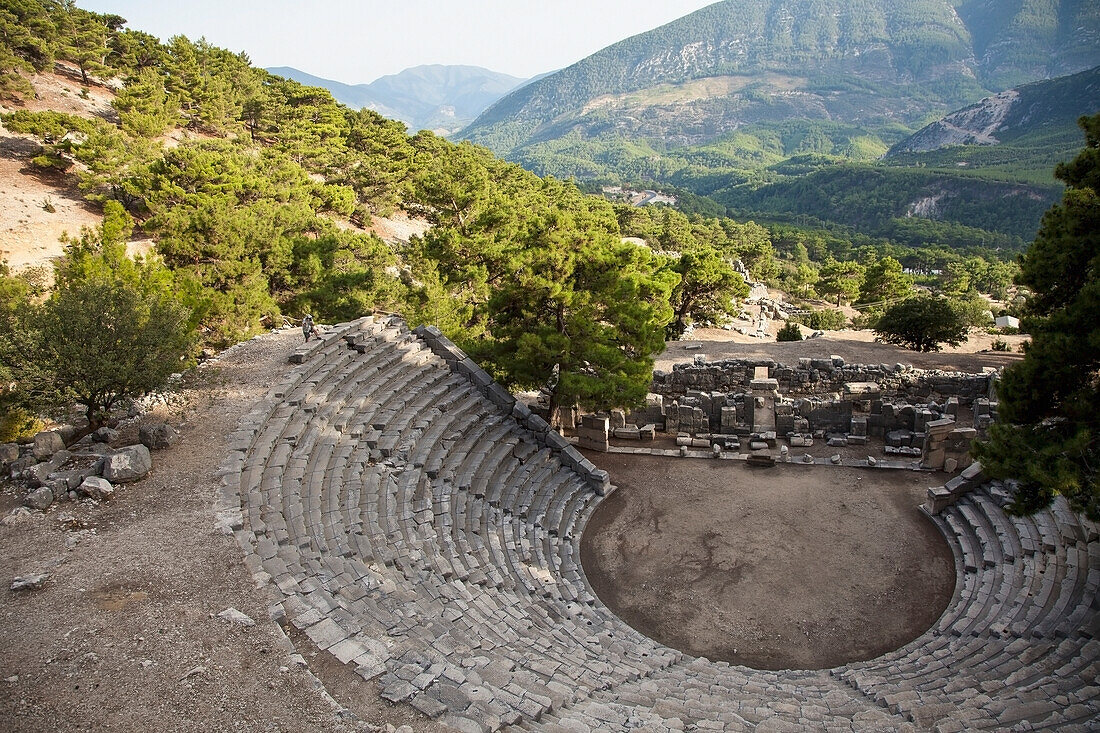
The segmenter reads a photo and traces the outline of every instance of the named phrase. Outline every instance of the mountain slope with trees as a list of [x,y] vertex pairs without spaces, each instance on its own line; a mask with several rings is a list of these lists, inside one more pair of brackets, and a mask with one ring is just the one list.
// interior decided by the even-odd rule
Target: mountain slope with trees
[[1100,108],[1092,71],[1008,96],[1024,100],[1006,122],[1014,128],[999,150],[950,149],[928,159],[896,154],[885,167],[878,161],[926,124],[1013,85],[1094,69],[1100,62],[1100,13],[1090,4],[1073,1],[1030,3],[929,0],[800,0],[727,0],[609,47],[557,73],[515,91],[491,107],[462,134],[537,173],[603,185],[632,185],[675,192],[695,210],[806,226],[844,227],[905,245],[917,228],[934,241],[957,240],[966,227],[966,247],[981,247],[1007,234],[1018,250],[1033,235],[1042,212],[1056,200],[1062,189],[1049,172],[1077,148],[1073,119]]
[[1095,67],[1084,72],[1029,84],[1009,90],[952,113],[925,127],[890,150],[888,157],[895,157],[904,153],[925,153],[953,146],[980,145],[997,145],[1049,137],[1052,132],[1072,138],[1075,147],[1079,136],[1076,122],[1078,118],[1095,112],[1100,102],[1100,67]]
[[[1100,64],[1095,37],[1100,25],[1100,14],[1086,2],[1057,2],[1042,6],[1004,2],[949,2],[945,0],[797,0],[724,0],[661,27],[620,42],[550,76],[513,92],[492,106],[465,131],[467,137],[504,154],[578,130],[585,137],[604,137],[616,132],[698,145],[747,124],[795,119],[829,120],[856,125],[887,137],[934,115],[1019,83],[1076,72]],[[1029,44],[1026,49],[1005,46],[1005,42]]]

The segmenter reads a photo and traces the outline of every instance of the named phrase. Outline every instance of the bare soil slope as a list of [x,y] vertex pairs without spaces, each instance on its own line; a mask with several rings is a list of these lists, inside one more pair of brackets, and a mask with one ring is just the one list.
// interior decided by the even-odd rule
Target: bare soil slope
[[[32,137],[11,132],[0,123],[0,260],[5,260],[14,271],[45,265],[63,252],[60,237],[64,234],[77,236],[83,226],[94,227],[102,220],[100,208],[86,201],[77,187],[75,175],[40,175],[28,163],[39,147]],[[19,110],[60,112],[90,118],[114,119],[115,113],[111,105],[114,95],[110,89],[100,86],[83,87],[76,71],[58,63],[55,73],[36,74],[28,78],[36,94],[19,103],[8,101],[0,104],[0,113],[6,114]],[[132,242],[129,247],[131,254],[148,252],[149,242]]]

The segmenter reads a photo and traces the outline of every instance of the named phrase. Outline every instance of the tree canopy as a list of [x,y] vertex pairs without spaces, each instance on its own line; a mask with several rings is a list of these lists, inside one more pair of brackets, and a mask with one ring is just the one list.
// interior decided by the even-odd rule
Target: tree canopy
[[943,344],[958,345],[966,339],[968,324],[953,304],[947,299],[926,294],[921,294],[888,307],[876,323],[875,332],[881,340],[921,352],[939,351]]
[[78,239],[70,241],[64,256],[55,264],[53,292],[43,304],[24,302],[16,328],[5,333],[6,344],[17,338],[21,347],[12,357],[16,367],[12,377],[25,403],[40,407],[73,400],[84,406],[90,428],[101,424],[118,401],[138,397],[163,386],[170,374],[180,370],[193,342],[194,327],[190,310],[176,296],[172,274],[154,257],[136,261],[127,258],[124,246],[132,221],[117,203],[113,202],[107,208],[104,224],[95,230],[85,229]]
[[1100,260],[1100,114],[1080,120],[1086,139],[1085,147],[1073,161],[1058,166],[1055,175],[1067,185],[1062,200],[1046,213],[1034,242],[1020,259],[1019,283],[1030,289],[1024,326],[1033,337],[1022,361],[1006,369],[998,387],[1000,421],[991,427],[990,439],[975,449],[985,471],[993,477],[1018,479],[1020,487],[1011,509],[1018,513],[1030,514],[1049,505],[1056,494],[1064,495],[1072,507],[1100,520]]
[[680,283],[673,289],[672,300],[674,319],[668,329],[670,337],[675,338],[684,333],[688,323],[712,322],[735,313],[737,308],[737,300],[749,295],[749,289],[743,278],[719,252],[711,247],[703,245],[689,248],[672,264],[671,269],[680,276]]

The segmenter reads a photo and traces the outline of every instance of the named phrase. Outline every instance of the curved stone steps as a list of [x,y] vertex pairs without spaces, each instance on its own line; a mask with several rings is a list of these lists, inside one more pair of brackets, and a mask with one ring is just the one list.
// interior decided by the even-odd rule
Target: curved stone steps
[[898,730],[905,723],[903,719],[873,703],[861,698],[820,672],[765,672],[699,659],[687,660],[642,679],[597,693],[591,697],[553,711],[537,723],[527,722],[520,727],[525,730],[582,730],[622,732],[639,729],[648,730]]
[[[922,725],[937,722],[974,728],[999,728],[1026,720],[1044,726],[1059,715],[1060,704],[1038,693],[1052,684],[1062,690],[1087,687],[1096,681],[1078,675],[1088,670],[1094,641],[1079,631],[1100,605],[1095,588],[1088,585],[1089,574],[1100,581],[1100,553],[1077,545],[1078,531],[1062,533],[1050,512],[1033,523],[1042,548],[1029,555],[1026,551],[1029,520],[1004,516],[999,503],[978,490],[945,511],[936,521],[957,554],[958,578],[955,597],[935,628],[900,650],[870,661],[833,670],[834,675],[880,702],[888,703],[891,695],[903,694],[913,697],[898,704],[898,710]],[[1092,709],[1093,720],[1100,712],[1099,704]],[[1066,537],[1074,539],[1073,545],[1061,544]]]
[[616,618],[596,599],[579,563],[577,535],[599,502],[593,467],[567,448],[445,341],[423,341],[396,318],[367,318],[335,328],[294,354],[302,363],[275,386],[230,438],[219,524],[236,531],[253,574],[281,589],[286,619],[365,678],[376,678],[386,699],[404,701],[460,730],[490,730],[513,724],[524,730],[629,730],[648,724],[654,729],[898,729],[908,722],[919,728],[998,728],[1030,724],[1094,726],[1100,718],[1095,695],[1100,547],[1095,526],[1072,515],[1062,503],[1034,519],[1009,518],[1001,510],[1006,492],[972,494],[935,521],[957,557],[956,593],[936,626],[907,646],[871,661],[824,672],[764,672],[688,658],[647,639]]

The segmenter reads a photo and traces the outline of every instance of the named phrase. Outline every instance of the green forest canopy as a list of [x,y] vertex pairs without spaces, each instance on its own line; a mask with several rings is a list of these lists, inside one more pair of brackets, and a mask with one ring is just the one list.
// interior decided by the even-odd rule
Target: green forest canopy
[[[873,261],[886,255],[931,274],[952,263],[972,269],[975,288],[984,278],[1003,289],[1012,272],[994,271],[1001,257],[990,251],[965,253],[943,245],[911,248],[835,230],[765,226],[659,208],[616,207],[552,177],[541,178],[472,144],[453,144],[425,131],[409,137],[402,124],[337,104],[327,91],[280,78],[252,66],[247,57],[177,35],[166,42],[126,28],[124,18],[83,11],[67,0],[17,0],[2,12],[5,44],[0,55],[0,94],[17,98],[31,91],[27,75],[64,60],[78,85],[121,81],[112,118],[90,118],[55,112],[16,112],[3,118],[7,129],[36,136],[42,146],[30,163],[45,174],[74,176],[90,202],[119,202],[151,239],[208,344],[229,344],[286,315],[312,313],[320,320],[346,320],[377,309],[402,311],[411,323],[434,322],[508,384],[530,387],[546,381],[555,365],[562,368],[561,399],[585,399],[592,408],[641,400],[675,300],[680,323],[729,313],[729,300],[744,294],[740,278],[724,273],[696,309],[685,308],[681,277],[702,281],[740,259],[754,279],[783,283],[812,296],[821,264],[831,259]],[[407,245],[392,246],[363,231],[371,216],[401,209],[424,217],[433,228]],[[623,236],[643,237],[651,249],[622,244]],[[705,263],[711,274],[686,271],[691,262]],[[599,328],[578,328],[595,318]]]

